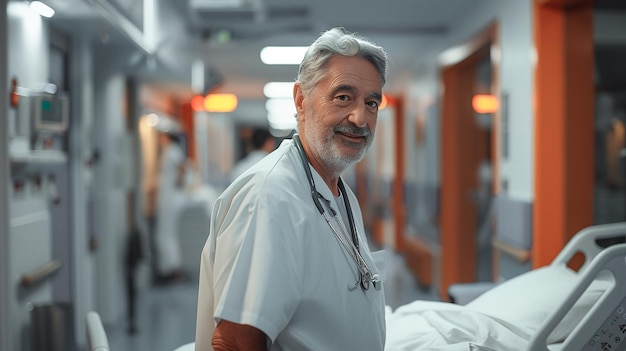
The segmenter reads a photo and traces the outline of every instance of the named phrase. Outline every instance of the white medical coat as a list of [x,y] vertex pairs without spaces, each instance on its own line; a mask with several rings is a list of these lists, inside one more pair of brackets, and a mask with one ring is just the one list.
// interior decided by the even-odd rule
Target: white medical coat
[[[347,289],[357,281],[358,273],[355,262],[342,248],[328,225],[315,207],[300,157],[292,140],[285,140],[278,149],[251,168],[226,189],[214,204],[209,235],[202,254],[199,287],[196,339],[196,350],[211,350],[210,344],[216,322],[223,319],[236,323],[252,325],[265,333],[272,342],[270,350],[383,350],[385,339],[385,309],[382,283],[364,292],[361,288]],[[378,272],[369,251],[357,199],[351,190],[347,190],[359,236],[362,254],[372,270]],[[311,168],[317,188],[339,215],[332,193],[315,170]]]

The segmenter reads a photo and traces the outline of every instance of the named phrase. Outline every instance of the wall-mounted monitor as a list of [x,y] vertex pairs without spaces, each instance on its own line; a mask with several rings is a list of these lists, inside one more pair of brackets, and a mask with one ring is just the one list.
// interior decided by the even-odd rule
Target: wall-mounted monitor
[[65,132],[68,126],[69,112],[69,101],[67,95],[61,93],[51,94],[44,93],[40,94],[32,95],[32,111],[33,123],[32,125],[35,132],[45,131],[54,132]]

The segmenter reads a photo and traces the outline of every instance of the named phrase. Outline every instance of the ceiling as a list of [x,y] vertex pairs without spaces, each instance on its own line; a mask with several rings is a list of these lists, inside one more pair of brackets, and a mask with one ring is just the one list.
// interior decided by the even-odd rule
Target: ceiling
[[[182,83],[190,81],[192,63],[200,59],[205,65],[205,87],[233,93],[244,99],[262,99],[262,86],[269,81],[293,81],[297,70],[296,66],[265,66],[259,59],[260,49],[267,45],[308,45],[324,30],[334,26],[343,26],[364,36],[383,46],[390,56],[389,83],[393,84],[411,64],[423,45],[446,34],[451,24],[459,20],[476,0],[354,0],[348,1],[324,0],[156,0],[160,9],[156,40],[156,51],[150,57],[172,72]],[[142,26],[142,0],[42,0],[58,10],[54,21],[71,23],[75,26],[84,26],[84,30],[94,31],[94,20],[102,21],[97,9],[99,4],[106,3],[111,4],[128,18],[138,27]],[[129,40],[118,33],[106,33],[106,40]],[[146,74],[148,80],[160,81],[159,74]],[[227,9],[215,9],[215,3],[222,3]],[[97,35],[101,37],[104,26],[100,25]],[[137,59],[140,67],[144,60]]]
[[[203,91],[235,93],[241,101],[263,101],[263,85],[270,81],[293,81],[297,72],[296,66],[267,66],[260,61],[259,52],[266,45],[308,45],[323,31],[336,25],[358,33],[383,46],[390,56],[387,91],[401,89],[410,69],[424,49],[447,34],[452,26],[466,15],[479,0],[212,0],[43,0],[58,11],[53,23],[69,25],[71,29],[91,33],[105,45],[113,45],[118,42],[135,43],[131,47],[135,52],[129,61],[129,69],[141,75],[146,82],[184,97],[192,94],[191,85],[192,65],[198,61],[204,64]],[[143,4],[148,1],[155,1],[159,9],[155,31],[155,50],[147,49],[128,37],[128,22],[137,29],[143,26]],[[597,49],[597,63],[616,61],[616,57],[624,58],[626,54],[625,46]],[[626,11],[626,0],[596,0],[596,9],[604,11]],[[601,77],[621,77],[602,68],[598,66]],[[624,83],[611,81],[611,85]]]
[[[385,48],[391,58],[389,82],[393,82],[411,65],[422,44],[446,34],[450,25],[466,13],[473,0],[394,0],[390,1],[368,0],[338,1],[334,0],[262,0],[262,8],[251,19],[236,13],[227,14],[208,11],[191,11],[191,31],[207,38],[206,59],[223,76],[223,90],[236,90],[243,96],[260,97],[262,85],[268,81],[294,81],[296,72],[295,66],[264,66],[259,59],[260,49],[267,45],[309,45],[322,31],[335,26],[342,26],[369,38]],[[231,34],[231,41],[221,44],[214,34],[224,30]]]

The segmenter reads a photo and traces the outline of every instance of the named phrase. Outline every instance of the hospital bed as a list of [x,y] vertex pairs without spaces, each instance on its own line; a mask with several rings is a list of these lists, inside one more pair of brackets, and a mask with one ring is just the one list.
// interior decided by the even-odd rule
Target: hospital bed
[[[465,305],[444,302],[417,300],[399,307],[394,311],[387,307],[386,316],[387,330],[386,351],[626,351],[626,234],[626,222],[593,226],[583,229],[572,238],[550,265],[533,270],[501,283]],[[577,271],[568,267],[573,258],[580,255],[585,259]],[[176,351],[192,350],[194,342],[179,347]]]
[[[445,302],[417,301],[398,307],[395,311],[387,310],[387,339],[386,350],[454,351],[484,350],[557,351],[626,351],[626,253],[626,223],[590,226],[582,230],[571,239],[550,265],[533,270],[501,283],[464,306]],[[574,257],[584,255],[584,262],[577,271],[567,266]]]

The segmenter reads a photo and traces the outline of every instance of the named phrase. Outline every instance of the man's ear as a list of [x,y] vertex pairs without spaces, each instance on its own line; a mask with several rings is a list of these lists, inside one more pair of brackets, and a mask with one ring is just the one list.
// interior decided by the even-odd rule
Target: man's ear
[[300,116],[304,115],[303,114],[303,107],[304,95],[302,90],[302,86],[301,82],[296,82],[294,85],[293,92],[293,96],[297,114]]

